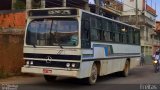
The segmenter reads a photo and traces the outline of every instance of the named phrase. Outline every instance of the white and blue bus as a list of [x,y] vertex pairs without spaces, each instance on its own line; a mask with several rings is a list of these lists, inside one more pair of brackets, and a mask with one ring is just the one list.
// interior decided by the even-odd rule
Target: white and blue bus
[[47,8],[45,9],[36,9],[28,10],[27,15],[28,13],[28,18],[26,27],[24,43],[24,59],[26,63],[22,68],[22,73],[28,73],[39,74],[44,75],[45,80],[49,82],[55,80],[57,76],[62,76],[83,79],[89,84],[95,84],[98,76],[102,76],[116,72],[120,72],[124,76],[128,76],[129,70],[139,64],[140,52],[141,51],[140,44],[140,33],[139,29],[131,25],[115,20],[86,11],[80,9],[74,8]]

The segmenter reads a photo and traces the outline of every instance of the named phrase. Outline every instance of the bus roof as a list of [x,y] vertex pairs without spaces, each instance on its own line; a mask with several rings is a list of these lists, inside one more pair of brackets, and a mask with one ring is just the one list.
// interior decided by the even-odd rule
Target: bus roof
[[141,29],[137,27],[136,26],[125,23],[120,21],[116,20],[106,17],[105,17],[101,15],[100,15],[90,12],[84,10],[79,8],[69,7],[56,7],[54,8],[50,8],[36,9],[28,9],[27,12],[31,11],[31,10],[35,11],[42,10],[46,10],[59,9],[76,9],[89,14],[100,17],[106,19],[107,19],[114,22],[120,23],[124,25],[126,25],[137,29]]
[[82,12],[86,12],[86,13],[90,14],[101,17],[102,18],[107,19],[111,21],[112,21],[123,24],[124,25],[126,25],[137,29],[141,29],[137,27],[136,26],[125,23],[120,21],[109,18],[104,16],[100,15],[90,12],[80,9]]

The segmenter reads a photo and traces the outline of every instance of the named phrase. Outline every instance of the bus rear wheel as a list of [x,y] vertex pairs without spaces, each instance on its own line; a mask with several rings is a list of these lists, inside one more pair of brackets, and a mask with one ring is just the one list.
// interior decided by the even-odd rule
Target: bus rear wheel
[[123,77],[127,77],[129,74],[129,61],[127,60],[125,64],[124,70],[122,71],[122,75]]
[[55,81],[57,76],[44,75],[44,79],[48,82],[52,82]]
[[85,82],[90,85],[92,85],[96,83],[98,75],[97,68],[96,64],[93,64],[91,71],[90,77],[86,78],[85,77]]

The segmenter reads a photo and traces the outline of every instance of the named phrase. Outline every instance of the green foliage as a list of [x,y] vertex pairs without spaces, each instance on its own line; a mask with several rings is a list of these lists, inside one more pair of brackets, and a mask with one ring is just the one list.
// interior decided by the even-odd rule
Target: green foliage
[[0,72],[0,78],[4,78],[8,77],[8,74],[1,71]]
[[24,2],[19,0],[17,0],[15,4],[14,3],[14,8],[17,10],[26,9],[26,6]]

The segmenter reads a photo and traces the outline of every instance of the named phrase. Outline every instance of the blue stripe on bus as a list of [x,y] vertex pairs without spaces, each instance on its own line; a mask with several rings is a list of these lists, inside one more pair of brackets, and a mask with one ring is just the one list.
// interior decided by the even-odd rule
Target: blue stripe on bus
[[[104,52],[106,57],[109,56],[109,52],[110,54],[112,53],[113,54],[112,50],[111,49],[112,49],[112,45],[108,45],[98,44],[93,44],[93,48],[96,47],[104,47],[104,51],[106,52]],[[110,48],[110,52],[109,51]]]
[[109,51],[108,53],[108,47],[104,47],[105,52],[105,56],[108,56]]
[[93,47],[108,47],[110,45],[106,45],[98,44],[93,44]]
[[84,54],[83,53],[82,58],[91,58],[95,55],[91,54]]
[[131,58],[135,58],[139,57],[140,59],[140,56],[138,55],[136,56],[128,56],[118,57],[114,57],[102,58],[92,58],[82,59],[82,62],[93,61],[108,60],[112,60],[126,58],[124,59]]

